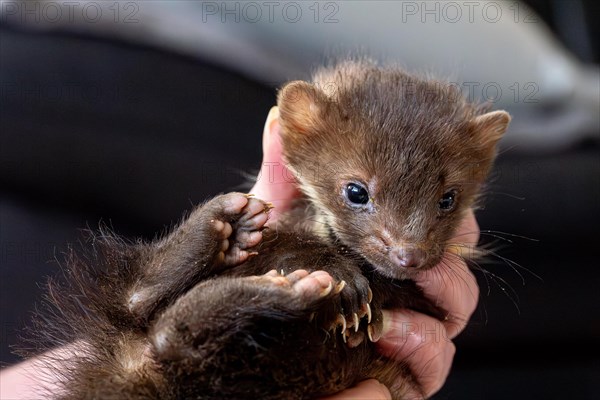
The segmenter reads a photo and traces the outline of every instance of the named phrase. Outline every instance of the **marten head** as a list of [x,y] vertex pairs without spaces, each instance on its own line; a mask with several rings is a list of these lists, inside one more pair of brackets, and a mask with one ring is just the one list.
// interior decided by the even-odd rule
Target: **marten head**
[[457,87],[439,82],[417,78],[395,68],[383,69],[364,62],[350,62],[320,71],[311,83],[300,81],[291,82],[282,88],[278,98],[284,157],[295,174],[302,190],[318,211],[320,221],[327,232],[365,258],[383,275],[396,278],[409,278],[414,271],[432,267],[439,262],[465,211],[471,207],[490,170],[496,154],[496,144],[509,125],[510,117],[505,111],[486,112],[465,100]]

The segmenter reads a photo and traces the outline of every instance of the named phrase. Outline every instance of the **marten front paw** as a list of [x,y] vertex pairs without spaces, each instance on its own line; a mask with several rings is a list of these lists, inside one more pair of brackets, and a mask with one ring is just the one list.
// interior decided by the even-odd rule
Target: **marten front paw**
[[262,239],[262,230],[268,219],[268,212],[273,206],[248,194],[236,193],[229,193],[218,198],[221,206],[220,215],[216,218],[210,220],[219,242],[219,249],[216,262],[228,267],[239,265],[252,256],[258,253],[248,250],[259,244]]

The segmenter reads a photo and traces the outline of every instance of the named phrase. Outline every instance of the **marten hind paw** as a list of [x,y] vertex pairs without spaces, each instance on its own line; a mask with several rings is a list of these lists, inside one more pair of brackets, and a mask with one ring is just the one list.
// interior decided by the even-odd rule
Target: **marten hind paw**
[[350,347],[356,347],[367,337],[372,341],[377,341],[381,335],[379,323],[380,317],[380,311],[376,308],[372,306],[373,294],[370,288],[367,278],[362,275],[358,274],[352,277],[348,277],[348,281],[342,280],[342,285],[338,285],[337,291],[339,291],[338,314],[329,327],[329,330],[340,334],[344,342]]
[[216,219],[210,220],[220,242],[220,250],[217,256],[217,261],[226,266],[235,266],[242,263],[252,256],[258,254],[250,249],[259,244],[262,239],[262,231],[268,219],[268,213],[273,208],[271,204],[256,198],[251,195],[239,193],[230,193],[224,196],[222,212],[224,214],[222,219]]

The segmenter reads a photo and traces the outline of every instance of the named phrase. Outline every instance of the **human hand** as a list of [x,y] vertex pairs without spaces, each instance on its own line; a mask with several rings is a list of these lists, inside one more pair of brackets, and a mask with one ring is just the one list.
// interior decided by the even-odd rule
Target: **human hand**
[[[455,352],[455,347],[451,340],[457,336],[465,327],[477,304],[479,289],[475,278],[463,260],[449,251],[440,264],[434,268],[423,272],[414,279],[423,290],[426,296],[448,312],[446,320],[442,321],[411,310],[384,311],[384,330],[382,338],[377,342],[378,349],[383,354],[408,364],[418,380],[418,387],[410,388],[409,398],[429,397],[440,389],[448,376]],[[275,207],[271,212],[271,223],[275,221],[282,213],[290,208],[292,200],[300,195],[292,175],[285,167],[281,153],[280,129],[278,121],[279,112],[274,106],[269,112],[263,134],[263,162],[259,177],[251,192],[260,198],[272,202]],[[327,400],[358,399],[392,399],[389,391],[376,380],[371,379],[363,382],[354,387],[327,398]],[[467,249],[476,246],[479,236],[479,228],[471,209],[465,216],[455,236],[455,241],[464,245]]]
[[[452,341],[466,326],[477,305],[479,290],[475,277],[469,269],[464,260],[451,252],[447,252],[441,262],[434,268],[420,273],[414,280],[423,290],[425,295],[449,313],[444,321],[408,309],[391,311],[384,311],[384,332],[381,339],[376,345],[382,354],[407,363],[418,381],[419,387],[411,388],[406,397],[410,399],[418,399],[430,397],[440,389],[448,376],[456,349]],[[461,249],[471,249],[477,244],[479,237],[479,228],[472,210],[469,209],[455,235],[455,242],[461,242]]]

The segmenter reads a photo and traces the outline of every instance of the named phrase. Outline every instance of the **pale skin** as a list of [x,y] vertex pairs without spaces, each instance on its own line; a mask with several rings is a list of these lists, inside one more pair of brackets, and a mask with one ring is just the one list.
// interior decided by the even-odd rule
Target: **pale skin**
[[[452,341],[465,327],[476,307],[479,294],[479,289],[475,279],[465,263],[457,257],[448,254],[440,265],[431,270],[423,272],[415,279],[428,297],[449,312],[444,322],[410,310],[384,311],[384,336],[376,343],[381,353],[408,363],[419,379],[420,388],[415,388],[410,397],[416,399],[422,398],[421,393],[429,397],[439,390],[447,378],[455,352],[455,347]],[[272,202],[275,207],[271,212],[270,224],[276,223],[278,215],[289,208],[293,199],[300,195],[293,180],[282,159],[277,107],[273,107],[267,119],[263,134],[263,167],[259,178],[250,192],[263,200]],[[0,399],[33,399],[42,398],[35,393],[44,383],[39,379],[45,372],[43,367],[33,359],[2,370],[0,374]],[[352,388],[326,398],[326,400],[389,400],[391,396],[387,388],[372,378],[362,382]],[[467,248],[474,247],[479,239],[479,229],[472,210],[465,215],[455,238]],[[73,350],[67,347],[53,351],[55,355]]]

